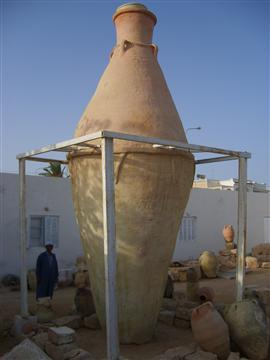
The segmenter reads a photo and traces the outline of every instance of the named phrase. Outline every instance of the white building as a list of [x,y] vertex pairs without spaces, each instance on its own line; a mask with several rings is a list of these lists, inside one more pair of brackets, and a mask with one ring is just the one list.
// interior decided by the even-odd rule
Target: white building
[[[27,241],[28,245],[27,252],[27,265],[29,269],[34,268],[38,254],[43,251],[43,246],[48,236],[55,241],[55,251],[61,269],[72,268],[76,257],[83,253],[78,229],[75,219],[72,202],[70,180],[66,179],[37,176],[26,176],[26,191],[27,223],[28,228]],[[222,235],[222,229],[225,224],[231,224],[237,229],[237,192],[203,189],[193,189],[185,213],[177,241],[173,258],[175,260],[195,258],[204,250],[212,250],[217,252],[224,247],[224,241]],[[0,221],[0,277],[8,273],[19,274],[20,270],[18,217],[19,213],[19,175],[13,174],[0,173],[0,202],[1,206]],[[248,252],[256,243],[269,242],[270,214],[269,206],[270,202],[270,193],[248,192],[248,221],[247,248]]]
[[[198,175],[198,176],[197,180],[194,180],[193,184],[193,188],[200,188],[216,190],[226,190],[237,191],[238,189],[238,179],[232,178],[225,180],[218,180],[205,178],[207,177],[203,175]],[[259,183],[254,181],[248,180],[247,183],[247,190],[248,192],[252,192],[269,193],[269,189],[267,189],[267,187],[265,183]]]

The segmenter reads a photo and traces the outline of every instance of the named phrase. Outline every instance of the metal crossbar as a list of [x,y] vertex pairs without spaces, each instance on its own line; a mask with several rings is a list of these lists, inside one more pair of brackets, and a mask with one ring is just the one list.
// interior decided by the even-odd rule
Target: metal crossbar
[[[68,160],[62,160],[49,158],[37,157],[37,155],[52,152],[65,152],[78,151],[82,148],[95,148],[101,150],[102,164],[103,199],[103,209],[104,247],[105,277],[107,340],[107,358],[110,360],[119,360],[120,355],[118,333],[117,297],[116,290],[116,245],[115,222],[114,175],[113,166],[113,146],[114,140],[120,140],[137,142],[151,144],[155,148],[164,148],[199,153],[210,153],[223,155],[224,156],[195,160],[196,165],[208,163],[236,160],[238,160],[238,175],[239,179],[238,198],[238,209],[237,222],[238,226],[237,241],[237,262],[236,285],[236,300],[241,301],[243,297],[243,291],[245,271],[246,236],[247,224],[247,190],[246,186],[247,178],[247,161],[252,155],[247,152],[235,151],[199,145],[189,144],[181,142],[157,138],[140,136],[104,130],[95,133],[76,138],[50,145],[34,150],[17,155],[19,162],[19,183],[20,188],[19,215],[21,262],[21,316],[28,316],[27,288],[26,259],[26,198],[25,161],[48,162],[57,162],[61,164],[68,164]],[[99,140],[102,145],[90,144],[94,140]]]

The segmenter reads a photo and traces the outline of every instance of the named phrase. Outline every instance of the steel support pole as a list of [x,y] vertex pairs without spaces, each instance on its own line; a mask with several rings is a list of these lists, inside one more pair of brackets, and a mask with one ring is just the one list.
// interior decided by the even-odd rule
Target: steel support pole
[[102,138],[102,171],[103,193],[103,219],[104,241],[105,280],[106,308],[106,320],[107,342],[107,360],[118,360],[119,358],[118,320],[117,295],[116,290],[116,249],[115,224],[115,206],[114,183],[114,166],[113,143],[113,139],[109,138]]
[[236,300],[240,302],[243,298],[245,267],[246,245],[247,223],[247,163],[247,159],[243,157],[239,157],[239,169],[238,192],[238,225],[237,248],[237,261],[236,284]]
[[25,160],[20,158],[19,163],[19,225],[20,233],[19,231],[20,241],[20,257],[21,261],[20,276],[20,304],[21,316],[24,317],[28,316],[28,308],[27,287],[27,283],[26,260],[26,198],[25,194],[26,192],[25,169]]

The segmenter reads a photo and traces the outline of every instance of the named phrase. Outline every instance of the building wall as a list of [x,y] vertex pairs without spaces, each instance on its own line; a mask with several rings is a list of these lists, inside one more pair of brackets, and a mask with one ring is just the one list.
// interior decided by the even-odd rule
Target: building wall
[[[74,265],[74,261],[82,252],[78,228],[75,220],[72,201],[70,179],[53,178],[38,176],[26,176],[26,195],[27,219],[29,215],[60,215],[59,234],[59,247],[55,251],[60,268],[69,268]],[[0,226],[1,242],[0,249],[0,276],[9,273],[19,274],[20,270],[18,217],[19,213],[19,179],[17,174],[0,174],[0,201],[1,205]],[[27,264],[29,269],[34,268],[38,256],[45,249],[41,247],[27,248]],[[46,207],[50,211],[45,211]]]
[[[27,218],[31,215],[60,215],[59,249],[55,249],[59,264],[61,268],[68,268],[72,267],[77,256],[83,253],[78,229],[75,219],[72,201],[70,179],[51,178],[38,176],[27,176],[26,181],[27,195]],[[197,257],[204,250],[212,250],[216,252],[224,247],[222,232],[223,224],[232,224],[237,230],[237,192],[202,189],[193,189],[187,206],[186,213],[197,218],[197,235],[196,240],[187,242],[178,238],[173,258],[178,260]],[[19,212],[19,179],[17,174],[0,174],[0,203],[1,207],[0,218],[0,277],[8,273],[20,274],[20,269],[18,216]],[[270,216],[269,206],[270,200],[270,194],[260,193],[248,193],[248,240],[247,245],[248,251],[256,244],[266,241],[264,237],[269,240],[269,234],[264,235],[265,229],[265,218]],[[27,248],[27,265],[29,269],[35,267],[36,258],[43,248]]]
[[[197,217],[197,237],[195,241],[181,241],[178,236],[173,259],[178,260],[198,257],[203,250],[211,250],[217,252],[224,248],[224,242],[222,234],[222,229],[225,224],[232,224],[236,233],[237,229],[237,202],[238,192],[234,191],[203,189],[192,189],[186,211],[189,215]],[[252,247],[259,243],[270,241],[270,234],[265,232],[265,218],[269,217],[270,211],[270,193],[259,193],[247,192],[247,199],[248,206],[247,213],[247,221],[248,225],[247,234],[247,252],[251,251]]]

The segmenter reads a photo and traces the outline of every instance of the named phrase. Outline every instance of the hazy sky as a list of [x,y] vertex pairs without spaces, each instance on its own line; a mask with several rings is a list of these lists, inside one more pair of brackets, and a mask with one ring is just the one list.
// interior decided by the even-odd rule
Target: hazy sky
[[[252,152],[252,158],[249,162],[248,177],[253,180],[269,183],[269,3],[265,1],[143,1],[157,16],[158,20],[154,34],[154,41],[159,47],[158,58],[185,128],[201,126],[201,131],[187,131],[188,140],[192,143]],[[111,17],[120,1],[37,1],[9,1],[1,1],[1,158],[0,171],[17,172],[16,154],[45,145],[72,138],[75,127],[84,109],[91,97],[108,62],[110,52],[115,42],[115,32]],[[209,177],[224,179],[237,176],[237,162],[201,165],[196,171]],[[31,164],[28,168],[28,173],[38,173],[43,164]]]

